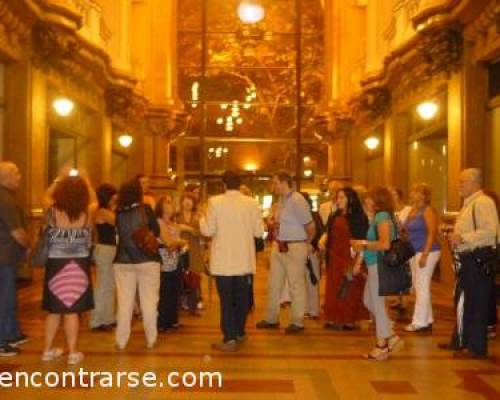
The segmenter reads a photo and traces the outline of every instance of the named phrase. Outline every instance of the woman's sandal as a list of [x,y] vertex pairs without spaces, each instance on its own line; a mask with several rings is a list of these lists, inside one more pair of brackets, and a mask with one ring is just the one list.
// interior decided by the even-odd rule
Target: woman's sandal
[[377,344],[375,348],[369,353],[365,355],[365,358],[376,361],[383,361],[388,359],[389,357],[389,347],[387,343],[383,346],[381,346]]

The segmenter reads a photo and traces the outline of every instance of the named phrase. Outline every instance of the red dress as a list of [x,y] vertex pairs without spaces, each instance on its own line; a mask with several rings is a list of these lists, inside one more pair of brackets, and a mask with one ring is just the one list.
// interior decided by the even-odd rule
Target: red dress
[[325,315],[325,320],[337,324],[352,324],[362,319],[367,319],[368,313],[363,304],[363,294],[365,283],[365,278],[363,274],[354,277],[350,284],[345,297],[339,298],[338,292],[347,270],[352,263],[350,244],[351,235],[348,222],[345,216],[339,215],[332,220],[328,227],[327,263],[326,276],[326,288],[324,309]]

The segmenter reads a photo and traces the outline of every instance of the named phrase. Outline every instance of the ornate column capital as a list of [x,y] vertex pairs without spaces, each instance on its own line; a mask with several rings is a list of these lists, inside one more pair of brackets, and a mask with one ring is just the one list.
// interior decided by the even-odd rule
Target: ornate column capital
[[354,123],[354,117],[351,109],[348,105],[339,103],[335,104],[328,110],[323,113],[319,114],[314,117],[314,122],[317,134],[320,138],[328,143],[340,137],[346,136],[350,131]]
[[190,117],[187,113],[180,109],[161,106],[151,106],[147,111],[144,121],[144,127],[146,132],[154,136],[159,136],[163,137],[169,141],[172,141],[185,132],[190,122]]
[[391,91],[385,86],[375,86],[377,87],[366,88],[361,94],[354,98],[348,103],[352,110],[353,114],[357,123],[361,124],[370,123],[378,119],[386,117],[391,111]]
[[81,46],[75,35],[63,28],[49,23],[39,22],[34,25],[32,30],[33,52],[33,63],[38,67],[45,69],[50,67],[54,67],[64,70],[70,68],[69,64],[76,58],[81,48]]
[[439,29],[421,33],[421,39],[418,45],[417,50],[422,59],[423,63],[427,66],[426,71],[426,75],[433,76],[443,72],[448,75],[455,71],[459,66],[462,60],[463,50],[463,37],[460,28],[449,27],[445,29]]
[[10,57],[14,59],[18,59],[22,57],[24,46],[29,40],[30,26],[30,17],[17,14],[9,4],[5,1],[0,3],[0,51],[5,52]]
[[146,99],[134,92],[134,90],[130,87],[115,85],[109,85],[105,92],[105,96],[106,110],[113,120],[119,124],[125,126],[139,126],[146,114],[148,103]]

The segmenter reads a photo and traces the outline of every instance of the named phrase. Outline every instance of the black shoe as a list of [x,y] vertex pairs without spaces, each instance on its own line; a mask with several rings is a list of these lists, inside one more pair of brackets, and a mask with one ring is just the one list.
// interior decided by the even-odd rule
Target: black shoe
[[107,325],[103,324],[95,327],[92,327],[91,330],[95,332],[110,332],[112,329],[111,325]]
[[17,347],[28,342],[28,340],[29,340],[27,336],[23,334],[16,338],[17,339],[7,341],[8,346]]
[[343,329],[343,325],[329,322],[328,322],[324,324],[324,329],[336,331],[342,331]]
[[9,345],[10,344],[6,344],[2,346],[0,346],[0,357],[8,357],[15,356],[19,354],[20,350],[16,348]]
[[304,331],[304,327],[303,326],[299,326],[294,324],[290,324],[285,330],[285,334],[296,334],[300,333]]
[[354,324],[345,324],[342,326],[342,330],[345,331],[353,331],[360,330],[359,326],[358,326]]
[[240,344],[246,342],[248,338],[246,334],[245,335],[239,336],[236,337],[237,344],[238,343]]
[[264,320],[257,322],[256,327],[258,329],[278,329],[279,327],[279,323],[271,323],[265,320]]
[[484,354],[479,354],[471,351],[467,349],[463,349],[454,352],[453,357],[457,359],[485,359],[488,357]]
[[453,351],[457,351],[461,350],[461,348],[454,344],[448,343],[439,343],[438,346],[438,348],[442,350]]

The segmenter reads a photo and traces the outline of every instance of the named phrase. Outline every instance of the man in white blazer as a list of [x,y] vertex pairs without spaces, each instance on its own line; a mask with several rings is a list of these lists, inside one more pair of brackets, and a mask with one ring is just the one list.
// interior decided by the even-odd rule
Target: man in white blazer
[[255,238],[264,236],[264,226],[262,216],[257,202],[240,192],[241,179],[235,172],[227,171],[223,176],[223,181],[226,190],[224,194],[213,197],[209,199],[207,211],[200,220],[200,229],[202,234],[212,238],[210,264],[211,275],[215,277],[221,308],[221,325],[224,337],[221,343],[214,344],[213,348],[222,351],[236,351],[241,343],[246,339],[245,326],[248,312],[249,292],[249,275],[255,274],[256,268],[256,261]]

